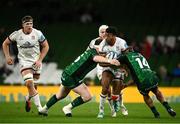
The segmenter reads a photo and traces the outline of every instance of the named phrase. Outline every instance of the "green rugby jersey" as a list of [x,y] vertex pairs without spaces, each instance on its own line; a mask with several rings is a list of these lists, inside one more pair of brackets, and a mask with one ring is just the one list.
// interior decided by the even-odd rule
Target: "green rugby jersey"
[[153,78],[152,76],[154,76],[154,74],[156,73],[151,70],[149,65],[147,61],[144,56],[143,57],[140,53],[134,52],[128,52],[127,54],[123,54],[119,57],[119,61],[123,64],[126,64],[130,70],[133,78],[135,82],[135,83],[140,84],[138,83],[143,83],[145,82],[142,82],[146,80],[144,79]]
[[86,75],[86,74],[96,67],[97,63],[93,61],[93,58],[96,54],[97,56],[97,51],[94,49],[90,49],[88,50],[87,50],[82,54],[74,60],[74,62],[70,64],[70,65],[66,67],[63,73],[65,73],[69,76],[76,80],[77,81],[79,81],[83,79]]

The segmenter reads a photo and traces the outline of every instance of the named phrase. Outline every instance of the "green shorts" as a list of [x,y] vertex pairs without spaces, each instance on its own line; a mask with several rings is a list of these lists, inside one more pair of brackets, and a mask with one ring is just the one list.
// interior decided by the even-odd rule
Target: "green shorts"
[[62,83],[62,85],[71,89],[72,89],[80,85],[81,84],[83,83],[79,81],[76,81],[78,80],[69,75],[63,72],[62,75],[61,79]]
[[138,88],[139,92],[143,95],[148,95],[149,92],[157,88],[159,80],[157,76],[154,74],[149,75],[148,77],[146,77],[144,81],[138,84]]

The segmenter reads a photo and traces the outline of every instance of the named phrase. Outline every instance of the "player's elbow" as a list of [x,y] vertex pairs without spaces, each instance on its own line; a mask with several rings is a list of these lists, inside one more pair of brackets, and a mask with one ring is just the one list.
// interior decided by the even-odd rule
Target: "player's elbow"
[[44,48],[47,50],[45,51],[49,51],[49,45],[47,41],[45,45],[44,46]]
[[7,47],[10,43],[10,42],[7,37],[6,40],[3,42],[2,47],[3,48]]
[[2,45],[2,48],[5,49],[8,45],[6,41],[4,41]]
[[46,49],[47,53],[49,50],[49,45],[47,44]]

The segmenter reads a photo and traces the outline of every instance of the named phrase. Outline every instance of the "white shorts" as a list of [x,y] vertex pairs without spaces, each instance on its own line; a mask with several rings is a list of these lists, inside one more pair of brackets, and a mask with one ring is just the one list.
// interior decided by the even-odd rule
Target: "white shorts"
[[113,76],[114,74],[114,79],[112,80],[124,80],[124,76],[125,74],[119,69],[113,69],[109,67],[102,67],[98,65],[97,68],[97,76],[100,81],[102,78],[102,74],[104,71],[108,71],[112,72]]
[[19,62],[20,68],[20,72],[21,72],[27,69],[32,69],[33,70],[33,74],[40,74],[42,69],[42,64],[41,67],[39,69],[35,70],[34,70],[32,66],[34,63],[34,62],[25,61],[21,61]]

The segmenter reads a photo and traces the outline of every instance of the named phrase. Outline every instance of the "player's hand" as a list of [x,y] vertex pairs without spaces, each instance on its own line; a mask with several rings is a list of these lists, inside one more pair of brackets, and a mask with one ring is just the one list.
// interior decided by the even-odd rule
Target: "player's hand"
[[40,68],[42,64],[42,62],[41,61],[37,61],[32,65],[33,69],[33,70],[37,70],[40,69]]
[[11,58],[10,56],[6,58],[6,63],[9,65],[13,65],[14,63],[13,58],[12,60],[12,56]]
[[114,59],[112,59],[111,61],[110,59],[110,64],[117,66],[120,66],[120,62],[118,60]]
[[126,69],[122,68],[121,67],[121,72],[125,74],[126,77],[128,77],[128,73]]

